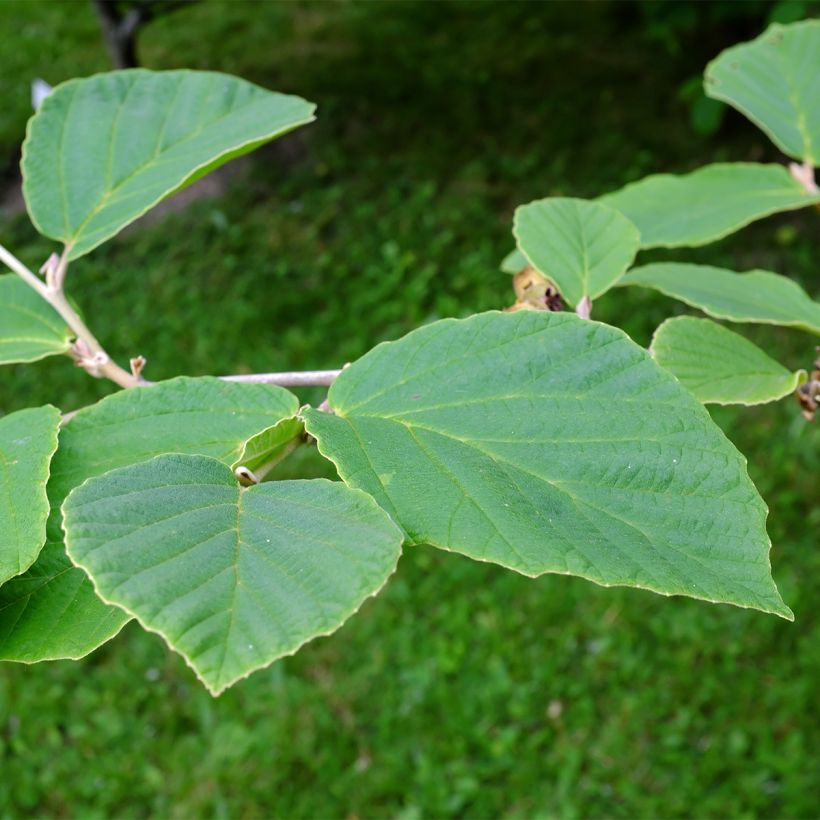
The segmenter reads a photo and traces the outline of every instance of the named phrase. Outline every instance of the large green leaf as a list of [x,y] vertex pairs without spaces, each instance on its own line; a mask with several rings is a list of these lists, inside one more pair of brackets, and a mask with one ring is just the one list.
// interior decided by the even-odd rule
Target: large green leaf
[[792,618],[771,580],[765,506],[747,475],[744,459],[713,422],[701,404],[620,330],[565,313],[523,311],[511,314],[489,313],[462,320],[440,320],[397,341],[380,345],[344,371],[330,388],[329,401],[335,414],[305,410],[306,427],[347,483],[371,493],[404,529],[411,543],[425,543],[503,565],[532,577],[546,572],[577,575],[603,585],[624,585],[755,608]]
[[814,166],[820,164],[820,20],[807,20],[785,26],[774,24],[755,40],[727,49],[708,65],[705,72],[704,89],[709,96],[726,102],[744,114],[764,131],[785,154]]
[[[199,454],[214,457],[229,465],[240,463],[248,440],[296,413],[299,400],[289,392],[276,386],[225,382],[214,378],[182,378],[147,387],[122,391],[78,412],[61,431],[59,448],[52,462],[52,474],[47,487],[52,511],[48,519],[46,548],[29,571],[0,587],[0,659],[27,661],[81,657],[115,635],[128,619],[121,610],[105,605],[95,594],[84,573],[72,565],[65,553],[59,508],[72,488],[91,477],[168,452]],[[277,458],[282,437],[272,438],[271,458]],[[261,449],[253,448],[254,467],[258,468]],[[293,435],[301,433],[301,425],[295,425]]]
[[565,300],[576,306],[584,296],[593,299],[605,292],[621,277],[633,260],[639,246],[640,237],[636,227],[618,211],[601,204],[580,199],[562,198],[547,198],[516,208],[513,230],[519,249],[537,270],[555,282]]
[[781,275],[761,270],[739,273],[715,267],[686,263],[655,263],[630,270],[619,282],[619,286],[635,285],[654,289],[697,308],[714,317],[736,322],[747,322],[793,326],[820,334],[820,304],[812,300],[795,282]]
[[685,316],[670,319],[661,324],[654,334],[651,351],[656,361],[670,372],[703,403],[754,405],[774,401],[794,392],[805,376],[805,371],[791,372],[742,336],[710,320]]
[[273,93],[242,80],[218,73],[183,70],[158,72],[136,69],[103,74],[62,84],[49,95],[30,123],[23,149],[23,190],[31,219],[40,232],[69,246],[72,259],[87,253],[164,199],[222,164],[298,126],[313,121],[314,106],[298,97]]
[[45,542],[46,524],[49,508],[46,491],[51,459],[57,447],[57,433],[60,420],[60,412],[51,405],[37,408],[25,409],[0,418],[0,584],[23,572],[35,561]]
[[72,335],[71,331],[51,306],[47,303],[16,274],[0,275],[0,364],[35,361],[53,355],[68,352]]
[[338,483],[324,480],[270,482],[242,490],[228,467],[218,461],[198,456],[167,455],[94,478],[72,492],[64,506],[67,549],[72,559],[89,573],[101,597],[125,609],[182,655],[214,695],[278,658],[291,654],[310,639],[333,632],[388,580],[399,558],[402,533],[371,497]]
[[615,192],[602,196],[599,201],[619,210],[635,224],[641,233],[641,248],[692,246],[704,245],[730,234],[756,220],[775,213],[804,207],[820,201],[820,195],[808,194],[783,166],[746,163],[726,163],[709,165],[685,175],[659,174],[634,182]]

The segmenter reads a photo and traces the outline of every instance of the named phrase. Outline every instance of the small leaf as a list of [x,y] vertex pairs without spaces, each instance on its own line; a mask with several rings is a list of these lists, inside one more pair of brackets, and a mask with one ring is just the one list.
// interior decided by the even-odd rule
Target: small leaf
[[630,184],[615,192],[600,197],[599,201],[619,210],[635,224],[641,233],[641,248],[695,246],[707,244],[728,235],[754,221],[774,213],[796,209],[820,202],[820,195],[808,194],[783,166],[746,163],[711,164],[685,175],[657,174]]
[[618,284],[622,286],[633,285],[652,288],[697,308],[714,317],[731,321],[771,324],[796,327],[820,334],[820,304],[816,303],[794,282],[786,277],[766,271],[756,270],[745,273],[738,273],[715,267],[686,263],[655,263],[630,270]]
[[513,231],[520,250],[537,270],[555,282],[564,298],[575,306],[585,295],[593,299],[605,292],[621,277],[633,260],[639,246],[640,237],[636,228],[619,212],[604,205],[579,199],[559,198],[547,198],[516,208]]
[[523,311],[509,314],[486,313],[463,320],[443,320],[414,331],[399,341],[380,345],[341,373],[328,393],[334,415],[310,409],[302,412],[308,430],[348,484],[368,491],[418,545],[425,543],[536,576],[546,573],[572,574],[606,585],[624,585],[754,608],[792,618],[771,580],[765,505],[747,475],[744,459],[691,394],[620,330],[566,313]]
[[654,334],[651,350],[656,361],[670,372],[703,403],[754,405],[774,401],[792,393],[805,378],[805,371],[793,372],[788,370],[747,339],[710,320],[686,316],[670,319],[661,324]]
[[71,564],[64,550],[59,507],[71,490],[89,478],[118,467],[144,461],[162,453],[173,452],[212,456],[229,465],[239,463],[250,439],[296,413],[298,398],[281,387],[223,381],[212,378],[182,378],[147,387],[122,391],[78,412],[61,430],[59,448],[52,462],[52,474],[47,487],[51,510],[48,521],[46,547],[28,572],[0,587],[0,659],[30,662],[60,658],[80,658],[116,634],[129,619],[121,610],[105,605],[95,594],[85,574]]
[[794,158],[816,166],[820,164],[820,45],[820,20],[806,20],[788,25],[773,24],[756,39],[727,49],[708,65],[705,72],[704,88],[709,96],[727,103],[745,115],[768,135],[781,151]]
[[35,561],[45,542],[46,524],[49,508],[46,491],[50,462],[56,449],[60,412],[51,406],[20,410],[0,418],[0,584],[23,572]]
[[134,615],[144,627],[163,636],[170,647],[180,653],[214,695],[280,657],[292,654],[310,639],[336,631],[369,597],[378,592],[396,567],[403,534],[368,495],[327,480],[269,482],[242,491],[229,468],[214,459],[194,456],[167,455],[93,478],[71,493],[64,506],[68,554],[90,574],[101,597]]
[[183,70],[162,72],[134,69],[65,82],[54,90],[31,120],[22,153],[23,190],[31,219],[41,234],[69,245],[71,260],[86,254],[164,199],[228,161],[249,152],[272,139],[313,120],[314,106],[298,97],[273,93],[237,78],[218,73]]
[[287,455],[298,442],[304,430],[303,424],[299,418],[286,418],[273,426],[269,427],[247,441],[240,456],[232,465],[234,469],[240,466],[246,467],[255,473],[264,471],[265,473],[280,460]]
[[53,308],[17,275],[0,275],[0,364],[36,361],[52,355],[67,353],[73,333]]

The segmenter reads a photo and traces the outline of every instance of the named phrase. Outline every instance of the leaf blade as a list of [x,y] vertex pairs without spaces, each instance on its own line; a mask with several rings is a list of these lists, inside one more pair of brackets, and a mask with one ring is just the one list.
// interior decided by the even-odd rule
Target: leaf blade
[[51,460],[57,448],[60,413],[55,407],[48,405],[43,407],[24,409],[0,418],[0,584],[24,572],[36,559],[46,541],[46,524],[49,508],[46,490]]
[[63,354],[69,350],[73,334],[63,320],[37,293],[15,274],[0,275],[0,364],[29,363],[54,355]]
[[69,245],[71,260],[91,251],[161,201],[214,168],[314,119],[314,106],[298,97],[272,93],[245,81],[219,73],[184,70],[164,72],[130,69],[62,83],[49,95],[30,122],[22,153],[23,190],[31,220],[42,234]]
[[684,316],[666,320],[655,331],[650,349],[656,361],[670,372],[703,403],[756,405],[778,400],[794,392],[805,376],[805,371],[791,372],[747,339],[707,319]]
[[820,162],[820,107],[816,104],[820,96],[820,20],[805,20],[787,25],[773,24],[756,39],[731,47],[723,52],[707,66],[704,77],[704,88],[708,96],[731,105],[764,131],[781,151],[795,159],[817,166]]
[[[327,480],[273,482],[241,490],[228,466],[207,457],[167,455],[93,478],[72,492],[64,506],[69,556],[90,574],[100,595],[137,617],[144,627],[161,635],[172,649],[181,654],[213,695],[279,658],[293,653],[309,640],[335,631],[369,597],[379,591],[394,570],[400,554],[401,532],[368,495]],[[112,529],[112,522],[126,522]]]
[[578,575],[603,585],[624,585],[750,607],[792,618],[770,576],[765,506],[747,476],[744,460],[692,396],[619,330],[568,314],[524,311],[512,314],[483,313],[466,320],[443,320],[416,331],[396,342],[382,344],[345,370],[331,388],[329,398],[334,414],[303,410],[306,427],[345,481],[370,493],[405,531],[411,543],[425,543],[536,576],[546,572]]
[[641,235],[641,248],[698,246],[707,244],[728,235],[752,222],[775,213],[804,207],[820,202],[820,195],[808,194],[783,166],[748,163],[715,163],[683,175],[657,174],[629,184],[617,191],[599,197],[599,201],[619,210],[636,225]]
[[748,322],[791,326],[820,334],[820,304],[812,300],[799,285],[786,277],[768,271],[754,270],[743,274],[716,267],[687,263],[654,263],[632,269],[618,282],[619,286],[640,286],[654,289],[679,300],[716,318],[737,322]]
[[584,296],[594,299],[610,288],[624,273],[633,260],[640,241],[638,230],[618,211],[596,202],[567,198],[548,198],[521,206],[515,212],[513,233],[520,251],[538,271],[555,282],[564,298],[575,306]]

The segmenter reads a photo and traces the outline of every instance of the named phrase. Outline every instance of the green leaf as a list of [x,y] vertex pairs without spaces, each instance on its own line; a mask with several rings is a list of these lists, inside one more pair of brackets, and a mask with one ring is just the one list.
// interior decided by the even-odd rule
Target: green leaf
[[69,245],[71,260],[86,254],[164,199],[225,163],[313,119],[314,106],[298,97],[273,93],[242,80],[218,73],[183,70],[158,72],[136,69],[103,74],[62,84],[49,95],[31,121],[23,148],[23,189],[30,216],[40,233]]
[[341,373],[329,392],[333,413],[303,410],[307,429],[346,482],[371,494],[405,531],[410,543],[424,543],[502,565],[530,576],[552,573],[577,575],[603,585],[624,585],[755,608],[792,618],[771,580],[765,505],[747,475],[744,459],[713,422],[701,404],[620,330],[567,313],[521,311],[509,314],[492,313],[432,323],[395,342],[380,345]]
[[23,572],[35,561],[45,542],[46,524],[49,508],[46,492],[50,463],[56,449],[60,414],[52,405],[37,408],[25,409],[0,418],[0,584]]
[[242,490],[228,467],[212,458],[167,455],[94,478],[72,492],[64,506],[68,554],[90,574],[101,597],[134,615],[144,627],[163,636],[169,646],[181,654],[214,696],[252,672],[298,650],[308,640],[334,632],[371,596],[378,592],[396,567],[403,534],[367,494],[325,480],[271,482]]
[[537,270],[555,282],[565,300],[574,306],[585,296],[593,299],[607,291],[623,274],[632,262],[639,247],[640,236],[635,226],[618,211],[601,204],[580,199],[548,198],[516,208],[513,230],[519,249]]
[[304,430],[302,421],[297,418],[286,418],[275,425],[264,430],[246,442],[240,455],[232,465],[233,468],[244,466],[261,477],[290,452],[299,442]]
[[35,361],[53,355],[68,352],[73,334],[53,308],[19,277],[14,274],[0,275],[0,364]]
[[651,346],[651,351],[656,361],[670,372],[703,403],[754,405],[774,401],[792,393],[805,378],[805,371],[791,372],[742,336],[710,320],[685,316],[666,320],[655,332]]
[[746,163],[723,163],[709,165],[685,175],[660,174],[647,177],[601,197],[599,201],[619,210],[635,224],[641,233],[641,248],[695,246],[707,244],[728,235],[754,221],[777,212],[796,209],[820,202],[820,195],[808,194],[783,166]]
[[[31,662],[60,658],[80,658],[116,634],[129,619],[121,610],[105,605],[95,594],[84,573],[72,565],[65,553],[59,508],[71,490],[89,478],[118,467],[141,462],[163,453],[174,452],[211,456],[229,465],[240,464],[249,439],[295,414],[299,404],[296,396],[277,386],[227,382],[212,378],[182,378],[147,387],[122,391],[78,412],[61,430],[59,448],[52,462],[52,472],[47,489],[52,511],[48,519],[46,547],[29,571],[0,587],[0,659]],[[275,447],[284,444],[279,437],[269,455],[276,457]],[[264,448],[255,448],[254,454],[258,459]],[[301,424],[290,430],[299,435]]]
[[766,271],[756,270],[745,273],[738,273],[715,267],[686,263],[656,263],[631,269],[619,282],[619,286],[635,285],[654,289],[697,308],[714,317],[731,321],[772,324],[796,327],[820,334],[820,304],[814,301],[794,282],[786,277]]
[[812,166],[820,165],[820,20],[807,20],[787,25],[773,24],[756,39],[727,49],[708,65],[705,72],[704,89],[709,96],[727,103],[745,115],[768,135],[781,151],[795,159],[808,162]]
[[516,248],[506,255],[501,263],[500,268],[502,272],[514,275],[518,273],[530,264],[522,252]]

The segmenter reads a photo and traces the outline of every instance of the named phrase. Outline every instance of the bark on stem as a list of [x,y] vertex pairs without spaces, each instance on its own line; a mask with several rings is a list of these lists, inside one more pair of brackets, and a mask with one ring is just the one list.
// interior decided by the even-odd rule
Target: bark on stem
[[259,383],[272,384],[284,387],[330,386],[342,371],[339,369],[331,370],[284,372],[235,375],[219,377],[223,380],[250,383]]

